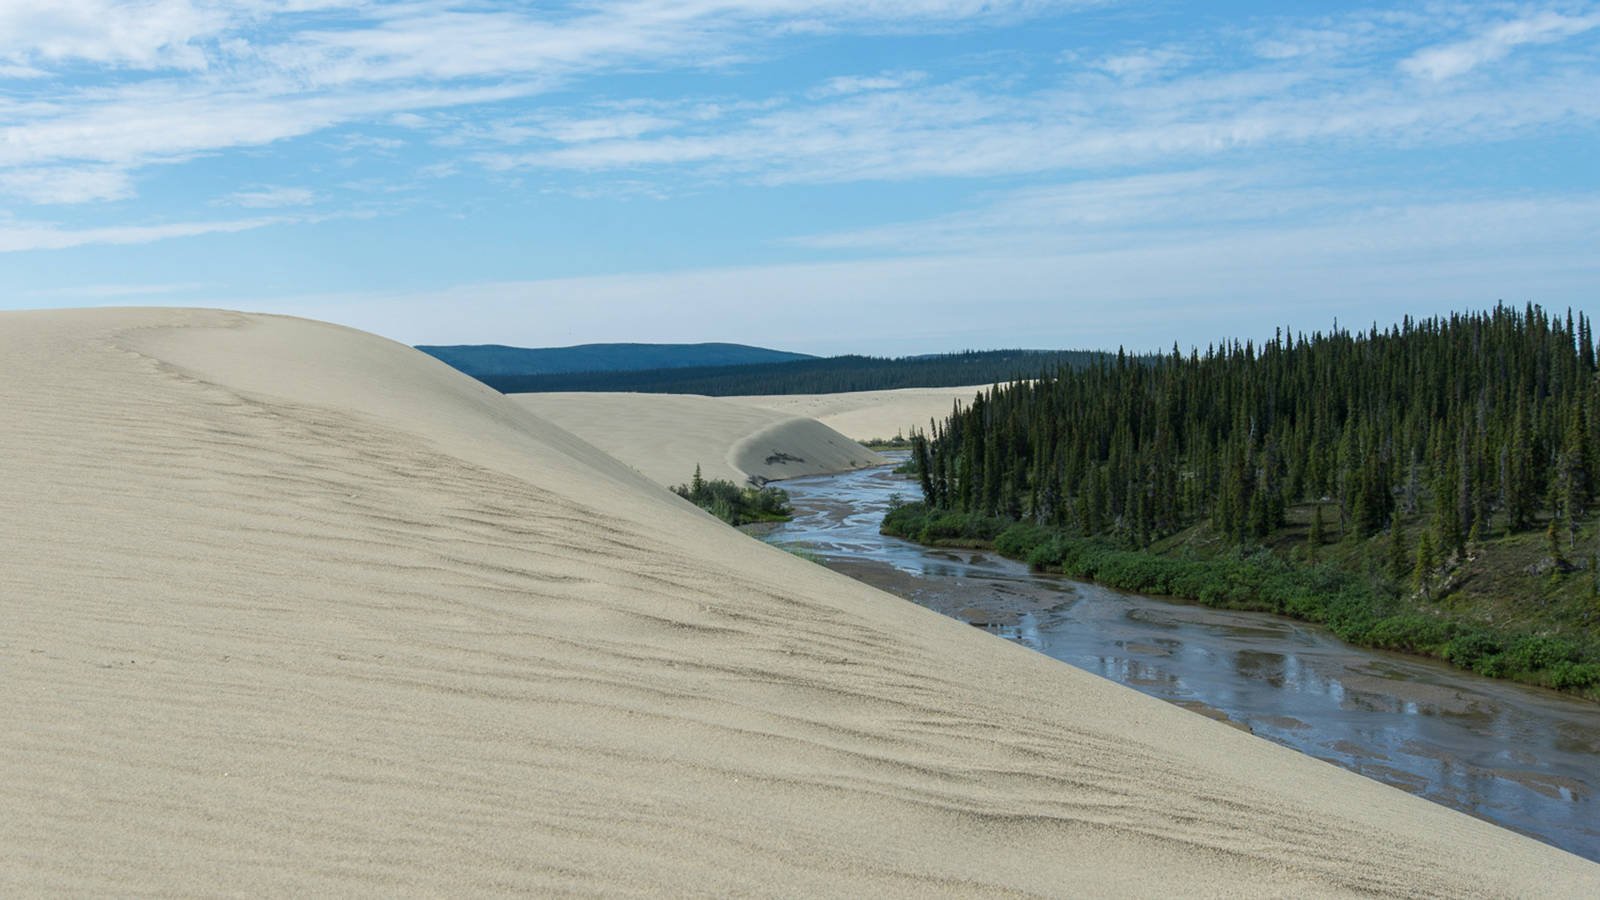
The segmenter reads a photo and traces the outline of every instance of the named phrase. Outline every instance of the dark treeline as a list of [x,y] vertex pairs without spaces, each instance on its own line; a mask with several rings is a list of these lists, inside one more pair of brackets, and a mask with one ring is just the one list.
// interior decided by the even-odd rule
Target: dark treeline
[[1042,372],[1082,368],[1105,356],[1101,352],[1001,350],[900,358],[848,356],[765,364],[516,376],[480,376],[485,383],[505,393],[568,391],[615,391],[700,394],[718,396],[849,392],[914,387],[938,387],[997,383],[1039,376]]
[[1184,356],[1177,350],[1149,365],[1120,355],[1042,379],[997,386],[913,442],[927,503],[934,508],[1040,523],[1142,546],[1202,520],[1239,542],[1263,539],[1284,524],[1289,504],[1326,499],[1341,534],[1364,539],[1387,530],[1397,516],[1428,515],[1419,541],[1445,557],[1479,537],[1528,529],[1541,520],[1569,546],[1595,494],[1596,444],[1593,432],[1600,408],[1594,339],[1586,316],[1553,316],[1533,305],[1520,312],[1502,305],[1491,312],[1405,322],[1391,329],[1278,337],[1262,345],[1232,343]]
[[1589,319],[1501,307],[1487,313],[1405,322],[1389,329],[1277,337],[1261,346],[1233,343],[1144,363],[1121,356],[1033,381],[998,385],[912,441],[914,463],[926,500],[891,510],[884,531],[926,542],[980,542],[1037,566],[1131,591],[1188,598],[1210,606],[1273,612],[1320,623],[1352,643],[1441,657],[1463,668],[1600,697],[1600,556],[1582,533],[1594,537],[1600,388]]

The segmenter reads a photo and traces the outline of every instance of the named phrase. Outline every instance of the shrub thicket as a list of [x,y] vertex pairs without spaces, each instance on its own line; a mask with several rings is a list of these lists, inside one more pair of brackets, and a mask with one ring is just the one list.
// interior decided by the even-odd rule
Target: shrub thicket
[[723,479],[707,480],[703,478],[701,468],[697,465],[691,482],[673,487],[673,492],[734,526],[755,522],[785,521],[793,517],[788,494],[783,490],[773,487],[740,486]]
[[1301,565],[1264,552],[1243,550],[1213,558],[1179,558],[1120,547],[1104,539],[1077,537],[1062,529],[970,513],[934,510],[919,502],[893,508],[883,523],[883,532],[925,543],[956,542],[991,545],[1005,556],[1027,561],[1032,566],[1132,592],[1182,598],[1213,607],[1274,613],[1322,624],[1343,640],[1360,645],[1437,657],[1474,672],[1581,692],[1600,692],[1600,652],[1570,640],[1527,634],[1507,634],[1414,611],[1367,579],[1326,565]]

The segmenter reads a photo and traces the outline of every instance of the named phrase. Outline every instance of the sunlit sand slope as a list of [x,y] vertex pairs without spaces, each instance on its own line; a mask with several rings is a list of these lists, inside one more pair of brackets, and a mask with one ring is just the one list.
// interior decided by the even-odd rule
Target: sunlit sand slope
[[951,414],[954,401],[968,405],[979,391],[987,390],[988,386],[921,388],[825,394],[740,396],[725,398],[730,401],[790,415],[813,418],[857,441],[894,438],[897,434],[909,436],[914,428],[927,431],[930,419],[942,420]]
[[698,464],[705,478],[723,478],[743,485],[749,477],[763,481],[842,471],[884,463],[883,458],[816,420],[706,396],[633,393],[541,393],[507,395],[510,401],[583,438],[665,486],[687,482]]
[[735,533],[580,441],[422,354],[372,336],[302,321],[199,311],[101,311],[0,315],[0,894],[479,894],[488,893],[882,895],[1120,894],[1325,896],[1345,893],[1596,896],[1600,867],[1134,693],[863,586]]

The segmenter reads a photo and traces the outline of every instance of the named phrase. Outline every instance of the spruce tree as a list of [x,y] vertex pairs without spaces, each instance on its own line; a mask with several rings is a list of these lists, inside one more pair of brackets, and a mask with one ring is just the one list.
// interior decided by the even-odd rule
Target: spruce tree
[[1434,513],[1434,529],[1438,551],[1442,555],[1453,553],[1460,555],[1464,549],[1464,537],[1458,506],[1456,502],[1457,486],[1460,476],[1458,468],[1453,462],[1440,472],[1433,491]]
[[1313,560],[1317,559],[1320,546],[1324,543],[1324,523],[1321,503],[1313,505],[1313,513],[1307,541],[1309,557]]
[[1579,522],[1584,513],[1590,493],[1590,474],[1587,469],[1589,452],[1583,412],[1581,405],[1574,405],[1569,415],[1558,468],[1556,489],[1559,512],[1568,525],[1569,549],[1575,549]]
[[1424,530],[1419,538],[1413,575],[1413,584],[1416,589],[1422,592],[1423,596],[1432,599],[1430,590],[1432,574],[1437,565],[1433,537],[1429,531]]
[[1397,511],[1390,528],[1388,569],[1390,576],[1397,581],[1403,580],[1412,564],[1410,545],[1403,521]]

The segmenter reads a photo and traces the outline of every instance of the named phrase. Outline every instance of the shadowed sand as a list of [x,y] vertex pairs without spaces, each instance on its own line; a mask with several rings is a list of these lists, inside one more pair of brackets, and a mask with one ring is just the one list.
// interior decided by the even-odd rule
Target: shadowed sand
[[966,386],[962,387],[919,388],[843,393],[796,395],[761,395],[730,397],[726,400],[790,415],[813,418],[855,440],[893,439],[896,435],[909,436],[913,429],[927,430],[931,419],[942,420],[950,415],[955,400],[967,406],[978,392],[987,390],[989,386]]
[[816,420],[707,396],[636,393],[533,393],[507,395],[510,401],[580,437],[635,468],[658,483],[671,486],[688,482],[697,464],[707,479],[721,478],[741,485],[751,478],[764,481],[835,472],[883,464],[884,458]]
[[98,311],[0,315],[0,547],[0,892],[444,894],[522,892],[892,895],[1165,894],[1192,896],[1383,894],[1595,896],[1600,867],[1096,678],[748,539],[523,408],[418,352],[365,334],[305,321],[202,311]]

